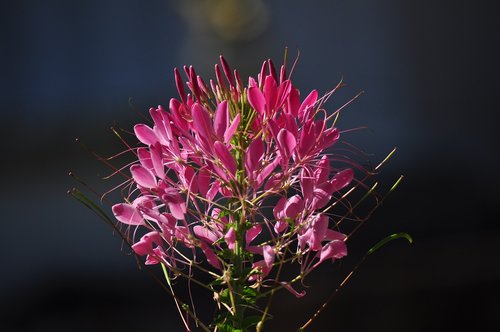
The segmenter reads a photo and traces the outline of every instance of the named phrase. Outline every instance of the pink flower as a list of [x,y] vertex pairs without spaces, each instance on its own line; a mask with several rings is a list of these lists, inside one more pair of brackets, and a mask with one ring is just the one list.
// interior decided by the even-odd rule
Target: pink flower
[[355,175],[351,164],[337,165],[335,155],[330,149],[339,139],[339,132],[323,107],[326,98],[319,98],[316,89],[302,97],[282,65],[278,75],[271,60],[265,61],[257,78],[248,78],[248,85],[244,86],[238,72],[233,70],[222,56],[221,63],[215,66],[215,80],[205,82],[191,66],[182,68],[188,82],[183,82],[181,71],[174,69],[174,76],[179,98],[171,98],[167,109],[160,106],[150,109],[151,124],[136,124],[133,131],[140,146],[131,149],[137,158],[131,165],[123,168],[130,176],[123,188],[124,201],[111,207],[116,219],[128,229],[133,228],[132,249],[138,256],[145,256],[145,264],[162,264],[176,275],[183,274],[195,279],[191,271],[198,269],[217,279],[217,285],[234,285],[225,281],[226,276],[238,276],[238,281],[259,290],[260,286],[285,288],[300,298],[306,293],[297,291],[274,268],[279,265],[298,264],[304,276],[328,259],[334,261],[347,255],[346,236],[333,228],[339,218],[325,214],[331,200],[337,201],[342,194],[337,194],[352,183]]

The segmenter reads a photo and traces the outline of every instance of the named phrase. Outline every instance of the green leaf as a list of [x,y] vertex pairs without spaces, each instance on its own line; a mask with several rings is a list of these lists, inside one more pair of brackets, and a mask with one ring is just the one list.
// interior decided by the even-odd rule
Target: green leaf
[[367,256],[373,253],[390,242],[396,239],[403,238],[407,240],[410,244],[414,242],[411,236],[407,233],[402,232],[404,233],[401,233],[393,234],[387,237],[380,241],[367,252]]
[[219,297],[220,301],[226,304],[230,305],[230,301],[229,290],[226,288],[219,293]]
[[246,286],[243,288],[242,295],[242,299],[251,304],[255,304],[257,296],[257,292],[255,289],[248,287],[250,286]]
[[223,259],[228,260],[232,259],[234,256],[234,255],[233,251],[227,248],[224,249],[219,251],[218,250],[217,254],[219,257]]

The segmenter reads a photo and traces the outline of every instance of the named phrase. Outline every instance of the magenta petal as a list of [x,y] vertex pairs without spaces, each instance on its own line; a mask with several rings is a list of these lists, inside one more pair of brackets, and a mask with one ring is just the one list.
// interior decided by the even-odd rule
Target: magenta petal
[[141,147],[137,149],[137,154],[140,164],[147,169],[153,169],[153,164],[151,159],[151,155],[148,149],[143,147]]
[[150,148],[152,164],[153,164],[154,170],[157,176],[161,179],[165,178],[164,165],[162,155],[162,148],[159,142],[151,146]]
[[234,250],[236,239],[236,235],[235,231],[233,227],[231,227],[225,235],[224,238],[227,244],[229,249]]
[[162,241],[161,237],[157,231],[152,231],[142,236],[141,240],[136,243],[132,246],[132,248],[136,254],[141,255],[151,254],[155,255],[154,254],[152,246],[154,242],[157,245],[161,245]]
[[156,136],[161,144],[166,145],[167,145],[170,139],[169,138],[163,121],[163,117],[161,114],[161,110],[159,109],[151,108],[150,110],[150,114],[154,122],[153,131]]
[[304,209],[304,202],[300,196],[298,195],[294,195],[287,201],[284,209],[284,213],[286,217],[293,219],[295,219],[299,213],[301,213]]
[[318,209],[322,208],[328,204],[334,191],[334,186],[329,182],[324,182],[326,183],[319,184],[315,189],[314,187],[313,196],[313,201],[312,208],[314,209]]
[[273,210],[274,217],[278,220],[283,219],[285,216],[284,211],[287,201],[286,197],[282,197],[276,204]]
[[266,107],[266,101],[264,96],[260,89],[256,87],[250,87],[248,90],[248,100],[250,104],[254,109],[257,113],[261,115],[265,113]]
[[330,162],[327,156],[325,154],[318,163],[316,170],[314,172],[314,176],[317,184],[321,184],[328,181],[329,180],[330,170]]
[[264,87],[263,89],[265,98],[266,108],[268,114],[269,116],[271,112],[274,108],[276,104],[277,98],[278,89],[277,88],[277,84],[275,80],[272,76],[267,76],[265,80]]
[[256,181],[256,188],[260,187],[260,186],[268,177],[274,170],[280,162],[282,158],[276,157],[272,162],[267,165],[257,174]]
[[218,240],[219,240],[219,238],[215,233],[208,229],[202,226],[198,225],[197,225],[193,227],[193,232],[197,237],[206,242],[209,244],[212,244]]
[[200,246],[203,252],[207,259],[207,262],[214,267],[220,270],[221,268],[221,264],[217,257],[207,244],[205,242],[201,242]]
[[328,217],[324,215],[318,215],[313,223],[312,228],[312,233],[309,244],[312,250],[317,251],[321,249],[321,243],[324,239],[325,238],[328,227]]
[[247,230],[245,236],[246,244],[248,245],[261,233],[262,229],[261,225],[258,224],[251,227],[251,228]]
[[341,241],[335,240],[328,243],[324,246],[319,254],[319,261],[314,265],[316,266],[320,264],[327,259],[332,258],[332,260],[339,259],[347,255],[347,248],[344,241]]
[[315,90],[313,90],[304,100],[301,105],[298,111],[298,115],[300,119],[302,119],[306,110],[310,107],[311,107],[316,103],[318,95],[318,92]]
[[145,168],[141,165],[132,165],[130,168],[131,173],[134,180],[137,184],[145,188],[149,189],[157,187],[157,184],[156,179],[153,173]]
[[334,144],[338,139],[340,135],[338,129],[336,128],[332,128],[325,130],[322,134],[322,138],[320,144],[320,148],[323,149],[327,148]]
[[353,180],[354,174],[353,170],[351,169],[346,169],[342,171],[341,171],[335,175],[331,182],[334,188],[334,192],[342,189],[348,185],[349,185],[352,180]]
[[283,178],[283,173],[279,172],[280,173],[275,173],[270,176],[264,187],[264,190],[269,191],[273,191],[277,190]]
[[283,282],[284,288],[290,292],[298,298],[300,298],[306,295],[305,289],[304,291],[303,289],[301,293],[298,292],[288,283]]
[[274,249],[269,245],[265,245],[263,248],[263,252],[264,260],[266,264],[267,267],[271,268],[274,262],[275,254]]
[[327,229],[326,233],[325,240],[331,241],[334,240],[345,241],[347,237],[345,234],[329,229]]
[[205,198],[209,189],[211,176],[210,177],[210,173],[203,169],[201,169],[198,174],[197,178],[198,186],[199,193]]
[[139,211],[135,207],[129,204],[124,203],[120,203],[113,206],[112,209],[113,213],[117,220],[125,224],[130,225],[139,225],[145,222]]
[[245,158],[245,166],[248,174],[251,174],[258,168],[260,160],[261,160],[264,154],[264,144],[262,140],[260,139],[254,139],[250,144],[247,150]]
[[206,140],[206,142],[212,142],[213,140],[214,131],[212,125],[210,116],[208,112],[204,107],[197,103],[192,106],[192,114],[194,127],[197,132],[200,136],[202,138]]
[[134,126],[134,131],[136,136],[142,143],[147,145],[151,145],[157,142],[159,140],[158,139],[152,128],[144,124],[138,124]]
[[291,156],[296,146],[296,139],[294,135],[292,133],[285,129],[281,129],[278,134],[277,138],[280,148],[281,153],[282,152],[283,156],[285,159]]
[[141,238],[141,240],[136,243],[131,247],[136,254],[142,256],[149,254],[149,253],[153,251],[151,242],[142,240]]
[[300,178],[300,182],[302,193],[304,200],[309,201],[313,196],[313,192],[314,180],[313,178],[310,170],[304,167],[301,171]]
[[288,226],[288,223],[285,221],[281,221],[279,220],[275,223],[274,230],[277,234],[279,234],[286,230]]
[[316,142],[316,138],[314,130],[314,127],[311,122],[307,122],[303,127],[301,132],[300,133],[300,137],[298,149],[298,152],[301,157],[305,157],[308,153],[314,146]]
[[228,105],[226,99],[219,104],[218,103],[217,108],[215,112],[214,123],[214,129],[216,134],[219,139],[222,139],[227,128],[229,124],[229,120]]
[[236,162],[235,162],[234,158],[225,145],[218,141],[214,142],[214,147],[215,153],[222,163],[227,170],[233,175],[235,175],[237,168]]
[[230,142],[235,132],[239,125],[241,116],[240,117],[240,113],[238,113],[233,120],[233,121],[229,127],[226,130],[224,134],[224,142],[226,143]]
[[287,103],[288,112],[295,116],[297,116],[300,105],[300,97],[299,90],[293,87],[291,87],[291,89]]
[[184,219],[184,215],[186,212],[186,206],[184,202],[180,202],[182,203],[168,203],[168,206],[172,215],[173,216],[177,219],[179,220],[183,220]]

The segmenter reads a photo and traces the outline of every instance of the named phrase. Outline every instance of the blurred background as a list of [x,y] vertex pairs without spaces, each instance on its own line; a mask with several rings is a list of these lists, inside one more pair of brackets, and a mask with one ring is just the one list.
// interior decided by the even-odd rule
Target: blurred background
[[[244,76],[255,75],[268,57],[281,64],[286,45],[292,61],[300,49],[301,55],[293,80],[303,94],[316,87],[323,94],[343,78],[348,85],[326,105],[331,111],[363,89],[366,93],[346,109],[338,124],[342,129],[366,125],[371,129],[343,136],[367,150],[376,163],[396,145],[399,150],[378,179],[387,186],[404,173],[405,180],[349,245],[350,254],[339,264],[325,266],[309,282],[308,296],[300,300],[285,292],[278,297],[272,310],[277,316],[268,326],[268,331],[294,331],[318,307],[371,246],[389,234],[404,231],[414,236],[413,246],[397,240],[370,257],[319,319],[312,326],[310,331],[455,331],[463,327],[473,331],[499,330],[500,262],[499,256],[500,232],[498,216],[498,129],[500,60],[499,7],[497,1],[449,1],[345,0],[321,1],[257,0],[140,0],[34,1],[2,2],[0,97],[2,152],[1,228],[0,327],[4,331],[184,331],[172,301],[137,264],[115,234],[91,212],[65,194],[75,183],[67,174],[71,169],[101,192],[111,185],[99,179],[109,171],[74,142],[76,137],[106,156],[124,149],[108,128],[115,123],[130,129],[151,106],[167,103],[176,94],[172,68],[193,63],[199,74],[212,78],[213,65],[221,53]],[[197,305],[200,311],[210,302],[209,296]]]

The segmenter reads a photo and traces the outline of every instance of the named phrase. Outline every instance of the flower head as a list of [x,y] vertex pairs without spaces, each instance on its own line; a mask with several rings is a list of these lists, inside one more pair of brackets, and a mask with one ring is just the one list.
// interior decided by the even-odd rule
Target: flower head
[[[300,298],[306,293],[294,290],[290,280],[283,280],[279,273],[283,265],[296,264],[300,266],[299,280],[327,260],[335,261],[347,255],[346,236],[337,227],[346,216],[331,214],[329,210],[337,204],[349,207],[344,201],[347,189],[354,182],[356,163],[332,153],[332,148],[339,140],[340,132],[334,125],[335,121],[322,106],[331,93],[320,99],[315,89],[303,98],[282,66],[278,75],[271,60],[265,61],[259,74],[245,85],[236,70],[232,71],[226,60],[222,56],[220,64],[215,65],[215,80],[205,81],[190,67],[183,67],[187,81],[184,85],[179,69],[173,70],[179,98],[171,98],[168,108],[160,106],[150,109],[151,124],[136,124],[133,131],[140,145],[133,150],[136,159],[129,168],[128,193],[124,201],[113,206],[113,213],[119,222],[134,229],[134,234],[143,233],[141,237],[135,236],[132,248],[137,255],[145,257],[146,264],[162,264],[175,275],[193,276],[183,272],[185,267],[196,268],[208,273],[221,285],[226,285],[229,293],[240,287],[260,290],[262,286],[288,289]],[[226,307],[233,306],[231,314],[238,310],[238,304],[226,302]]]

